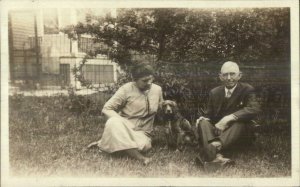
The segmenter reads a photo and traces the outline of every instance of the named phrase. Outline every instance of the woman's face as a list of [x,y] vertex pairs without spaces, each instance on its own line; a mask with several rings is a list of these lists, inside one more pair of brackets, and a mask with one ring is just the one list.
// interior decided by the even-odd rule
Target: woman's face
[[138,79],[135,81],[138,88],[142,91],[143,91],[147,90],[151,88],[151,85],[154,79],[153,75],[149,75],[149,76],[142,77]]

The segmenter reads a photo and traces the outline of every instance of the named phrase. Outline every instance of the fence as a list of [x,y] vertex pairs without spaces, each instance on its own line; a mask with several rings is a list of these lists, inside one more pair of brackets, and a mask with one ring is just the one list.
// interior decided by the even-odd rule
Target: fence
[[[181,107],[183,115],[192,121],[203,112],[199,109],[204,109],[207,102],[208,92],[214,87],[221,84],[218,75],[219,69],[221,65],[205,64],[193,64],[165,63],[158,72],[155,82],[163,87],[164,99],[169,99],[176,100]],[[246,82],[252,85],[256,88],[258,99],[262,106],[263,113],[263,118],[269,121],[276,121],[280,119],[290,120],[291,110],[291,96],[290,73],[290,69],[285,66],[273,65],[264,66],[240,66],[243,73],[241,81]],[[74,77],[72,70],[73,65],[77,63],[81,59],[75,58],[62,57],[58,59],[60,61],[58,70],[52,67],[52,73],[42,73],[40,79],[40,85],[56,86],[59,85],[60,89],[69,85]],[[81,72],[86,79],[101,88],[106,84],[109,84],[114,77],[113,74],[116,73],[113,67],[109,65],[104,65],[100,66],[94,65],[91,60],[91,63],[84,66]],[[35,80],[37,76],[36,71],[37,67],[35,58],[29,55],[25,55],[25,59],[27,66],[14,66],[15,70],[22,69],[19,71],[15,71],[15,76],[20,78],[25,75],[27,81]],[[55,59],[40,58],[41,64],[47,63],[52,64]],[[84,94],[93,93],[85,90]],[[32,89],[35,89],[34,84]],[[105,100],[109,99],[106,96]],[[98,84],[100,81],[102,85]],[[28,83],[26,87],[28,90]],[[130,81],[126,79],[125,81]]]
[[[78,80],[74,77],[74,73],[81,73],[84,79],[101,88],[107,84],[116,82],[118,72],[115,65],[106,57],[101,57],[94,59],[89,59],[80,72],[74,72],[74,67],[78,67],[84,57],[77,54],[84,54],[93,49],[94,41],[89,37],[79,37],[78,41],[72,41],[66,35],[60,34],[58,35],[46,35],[37,38],[29,37],[28,42],[24,44],[24,49],[16,49],[10,48],[12,56],[10,63],[11,75],[12,83],[19,82],[23,82],[20,88],[29,90],[40,89],[65,89],[70,85],[79,89]],[[206,62],[208,63],[176,63],[160,62],[159,67],[160,70],[156,82],[163,87],[165,99],[173,99],[181,103],[185,103],[189,109],[199,110],[207,101],[208,91],[219,84],[218,74],[221,64]],[[289,118],[290,114],[291,99],[290,76],[290,68],[286,63],[278,64],[262,63],[263,65],[245,66],[241,65],[241,69],[243,73],[243,77],[241,81],[247,82],[254,86],[257,90],[257,94],[264,109],[270,114],[270,118],[278,118],[282,117]],[[146,60],[152,63],[157,63],[154,55],[148,55],[132,54],[134,61],[141,61]]]

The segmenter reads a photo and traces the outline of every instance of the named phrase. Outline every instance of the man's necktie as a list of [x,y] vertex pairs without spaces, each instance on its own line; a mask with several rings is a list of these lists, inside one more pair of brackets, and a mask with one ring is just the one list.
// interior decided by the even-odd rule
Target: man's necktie
[[230,90],[228,90],[226,94],[226,98],[230,98],[232,94]]

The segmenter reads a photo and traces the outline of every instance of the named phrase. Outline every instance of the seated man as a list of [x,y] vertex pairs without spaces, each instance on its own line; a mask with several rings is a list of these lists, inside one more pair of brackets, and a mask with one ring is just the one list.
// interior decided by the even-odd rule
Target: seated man
[[[260,110],[260,106],[255,97],[254,89],[251,85],[244,83],[238,83],[242,75],[239,70],[239,66],[234,62],[228,61],[223,64],[219,77],[224,85],[216,87],[210,91],[206,114],[198,119],[197,122],[199,133],[202,137],[202,141],[205,155],[204,159],[206,165],[217,166],[217,167],[226,165],[228,163],[234,163],[229,159],[222,156],[221,151],[242,140],[248,130],[249,132],[249,127],[253,119]],[[198,160],[203,161],[198,156]]]

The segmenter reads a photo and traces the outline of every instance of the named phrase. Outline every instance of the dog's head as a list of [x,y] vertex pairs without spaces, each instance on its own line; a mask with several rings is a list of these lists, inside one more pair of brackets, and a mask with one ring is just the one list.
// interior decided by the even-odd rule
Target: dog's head
[[167,117],[171,117],[177,114],[178,110],[178,108],[176,102],[170,100],[167,100],[163,101],[160,105],[160,109],[162,114]]

